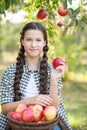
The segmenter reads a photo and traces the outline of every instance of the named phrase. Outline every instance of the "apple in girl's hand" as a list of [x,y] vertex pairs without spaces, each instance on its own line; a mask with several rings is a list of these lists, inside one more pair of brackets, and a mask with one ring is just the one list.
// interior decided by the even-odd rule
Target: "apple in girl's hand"
[[14,120],[19,121],[21,121],[21,114],[20,114],[16,112],[10,112],[9,116]]
[[58,10],[59,15],[62,16],[66,16],[68,13],[68,9],[64,9],[63,7],[59,7]]
[[20,104],[16,107],[15,112],[17,112],[21,114],[23,110],[24,111],[26,108],[27,110],[27,105],[25,104]]
[[45,9],[40,9],[37,14],[37,18],[42,19],[46,18],[46,14],[47,16],[46,11]]
[[61,57],[58,57],[53,59],[53,63],[52,63],[54,68],[55,68],[61,65],[66,64],[66,60],[65,59]]
[[37,109],[33,109],[34,115],[34,121],[36,122],[40,121],[42,116],[42,112],[41,111]]
[[45,107],[44,112],[43,110],[43,115],[46,121],[49,121],[55,119],[56,115],[57,115],[57,111],[55,107],[51,105],[52,106],[49,106]]
[[34,114],[32,109],[30,108],[28,108],[23,111],[21,117],[22,115],[22,120],[25,122],[32,122],[34,119]]

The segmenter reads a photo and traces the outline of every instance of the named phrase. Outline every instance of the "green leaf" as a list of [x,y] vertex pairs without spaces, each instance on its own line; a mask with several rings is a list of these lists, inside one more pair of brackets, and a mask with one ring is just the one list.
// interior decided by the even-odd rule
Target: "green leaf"
[[63,6],[66,10],[67,6],[67,0],[62,0],[63,4]]
[[72,4],[72,0],[68,0],[69,4]]
[[71,8],[69,8],[69,14],[70,18],[73,18],[74,10]]
[[10,0],[10,5],[13,6],[14,2],[14,0]]
[[0,12],[1,14],[5,13],[5,4],[4,0],[3,0],[1,1],[0,2]]
[[81,16],[81,20],[87,23],[87,16],[83,14]]
[[74,9],[74,13],[77,15],[80,11],[80,7],[78,7],[75,11]]
[[5,9],[7,10],[10,6],[10,0],[5,0]]
[[40,8],[42,5],[42,1],[41,0],[37,0],[36,2],[35,0],[35,6],[36,8]]
[[75,19],[75,25],[77,26],[79,21],[77,20],[79,19]]

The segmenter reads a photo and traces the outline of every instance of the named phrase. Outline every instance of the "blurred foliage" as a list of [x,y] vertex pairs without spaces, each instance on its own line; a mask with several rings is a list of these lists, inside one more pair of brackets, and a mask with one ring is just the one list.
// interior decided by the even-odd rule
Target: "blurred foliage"
[[1,40],[0,46],[0,50],[2,51],[6,50],[4,51],[10,51],[17,50],[17,49],[19,45],[18,43],[20,34],[20,27],[18,23],[18,25],[14,24],[14,25],[8,21],[7,22],[6,24],[3,24],[3,26],[0,26],[0,42]]
[[[69,70],[72,71],[72,70],[76,72],[76,71],[80,70],[81,66],[81,59],[83,58],[81,58],[83,51],[87,49],[86,46],[87,39],[85,38],[87,34],[87,29],[85,28],[82,32],[76,33],[75,32],[72,36],[71,34],[62,35],[62,30],[58,27],[56,27],[57,33],[54,37],[48,35],[48,39],[49,43],[48,42],[49,48],[48,56],[51,63],[52,61],[52,59],[57,56],[61,56],[65,58],[69,66]],[[3,24],[4,25],[0,27],[0,42],[1,40],[0,45],[0,53],[4,51],[9,51],[13,53],[13,51],[18,51],[18,50],[20,46],[20,42],[19,44],[20,39],[20,35],[21,29],[24,23],[20,24],[13,24],[8,21],[7,22]]]
[[86,115],[87,111],[87,102],[86,104],[87,100],[86,102],[87,96],[87,83],[83,82],[79,81],[81,82],[77,82],[77,79],[75,83],[75,81],[62,82],[64,83],[63,92],[63,99],[65,104],[64,104],[67,111],[67,113],[68,119],[71,125],[73,130],[87,130],[87,119]]
[[23,0],[0,0],[0,14],[2,14],[6,15],[5,11],[8,10],[12,10],[10,11],[14,12],[18,10],[22,7]]
[[[34,20],[39,21],[44,24],[47,30],[49,41],[49,60],[52,62],[53,57],[60,56],[61,56],[65,57],[69,65],[69,69],[72,70],[76,71],[80,70],[81,64],[81,57],[84,50],[87,50],[87,38],[86,40],[87,32],[87,2],[85,3],[84,1],[86,0],[80,0],[80,1],[75,9],[72,5],[73,1],[74,0],[59,0],[61,1],[55,0],[1,0],[0,3],[0,13],[2,17],[3,13],[5,18],[6,16],[6,11],[15,13],[16,12],[22,9],[23,10],[26,12],[26,16],[25,17],[26,21],[23,23],[14,25],[8,21],[7,22],[6,24],[0,24],[0,42],[1,40],[0,47],[0,53],[5,50],[10,51],[11,51],[15,50],[19,48],[19,40],[20,34],[19,34],[23,25],[27,22]],[[47,15],[45,19],[41,20],[37,18],[37,14],[40,9],[42,9],[42,8],[46,9],[46,11]],[[68,9],[69,13],[68,15],[63,17],[58,14],[58,8],[61,6]],[[64,26],[60,27],[57,24],[57,23],[60,19],[64,24]]]

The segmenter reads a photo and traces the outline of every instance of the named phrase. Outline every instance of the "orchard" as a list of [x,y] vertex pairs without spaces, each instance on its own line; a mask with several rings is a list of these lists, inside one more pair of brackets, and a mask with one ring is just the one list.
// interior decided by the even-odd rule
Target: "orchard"
[[[77,72],[81,71],[81,65],[83,61],[83,56],[85,51],[86,54],[87,46],[87,38],[86,40],[87,32],[87,0],[59,0],[61,1],[55,0],[13,0],[1,0],[0,3],[0,7],[1,33],[1,41],[0,52],[0,56],[1,58],[3,54],[2,54],[5,49],[5,51],[9,50],[14,51],[12,50],[17,50],[18,46],[17,44],[13,44],[12,46],[12,42],[17,43],[18,43],[18,35],[15,40],[14,37],[14,33],[17,35],[17,33],[15,33],[19,29],[20,31],[21,26],[17,25],[15,25],[9,20],[7,20],[7,26],[3,26],[3,17],[6,18],[9,12],[12,16],[12,14],[17,14],[17,12],[21,11],[25,13],[24,17],[25,19],[22,23],[21,25],[25,24],[25,22],[28,22],[32,20],[39,21],[45,25],[48,34],[49,50],[48,54],[49,58],[49,61],[52,62],[53,58],[58,56],[63,57],[67,60],[67,63],[69,66],[68,72],[71,72],[66,74],[64,78],[66,79],[71,77],[67,75],[69,75],[72,71]],[[9,33],[8,32],[12,34],[12,30],[14,30],[13,32],[13,36],[7,35]],[[5,35],[6,42],[5,42],[3,37],[4,37]],[[14,29],[11,29],[11,26],[14,27]],[[18,19],[20,19],[19,16]],[[2,30],[7,30],[5,31]],[[9,32],[8,30],[9,28]]]
[[[10,22],[10,20],[7,20],[7,27],[2,25],[3,21],[3,17],[6,18],[8,14],[8,13],[15,14],[16,16],[17,12],[18,12],[22,10],[26,14],[24,16],[25,20],[22,23],[22,25],[32,20],[39,21],[44,24],[48,33],[49,41],[49,51],[48,53],[49,57],[49,61],[52,62],[53,58],[58,56],[63,57],[66,59],[69,66],[69,71],[73,71],[77,72],[81,71],[81,65],[83,61],[82,55],[83,56],[85,51],[86,54],[87,48],[87,38],[86,40],[87,32],[87,0],[59,0],[61,1],[55,0],[13,0],[1,0],[0,3],[0,18],[1,24],[0,22],[1,28],[1,40],[0,53],[0,57],[2,57],[3,53],[2,55],[3,50],[8,51],[6,50],[10,50],[12,51],[17,49],[19,47],[15,44],[12,45],[13,39],[14,39],[14,44],[15,42],[17,43],[19,39],[18,40],[18,36],[15,40],[14,37],[14,33],[11,39],[9,34],[7,37],[7,33],[10,32],[10,30],[12,34],[12,30],[18,31],[18,28],[20,31],[21,26],[18,25],[17,27],[17,24],[15,29],[15,25],[13,27],[13,23]],[[65,77],[66,78],[70,77],[67,73]],[[4,40],[4,35],[5,35],[6,43]],[[12,24],[12,28],[14,27],[14,29],[12,29],[11,30],[11,26]],[[3,29],[7,31],[4,32]],[[20,19],[19,16],[18,19]],[[15,36],[17,34],[16,32]],[[12,43],[11,41],[12,39]]]
[[[48,35],[48,42],[49,46],[48,57],[54,68],[58,67],[61,63],[66,64],[68,64],[68,69],[63,78],[64,84],[63,91],[63,95],[65,102],[65,106],[68,111],[68,117],[71,125],[74,130],[86,130],[87,128],[87,116],[86,118],[87,112],[87,59],[87,7],[87,0],[0,0],[0,80],[3,74],[3,73],[7,66],[15,61],[19,47],[19,43],[20,31],[24,24],[32,20],[39,21],[45,25]],[[43,111],[43,107],[39,107],[40,110],[37,110],[38,106],[34,106],[31,104],[27,109],[25,104],[21,106],[18,106],[14,113],[13,111],[10,116],[16,120],[20,121],[22,120],[26,121],[41,122],[42,122],[51,118],[50,117],[49,112],[45,112],[44,117],[41,116],[41,111]],[[24,21],[21,21],[21,23],[15,23],[11,22],[12,18],[11,16],[10,19],[5,19],[8,18],[8,14],[11,14],[12,17],[15,13],[16,16],[18,12],[23,12],[20,14],[24,13]],[[31,112],[31,120],[27,119],[27,114],[25,113],[29,113],[29,109]],[[21,19],[20,15],[15,21],[19,20]],[[34,112],[32,114],[32,107]],[[0,112],[1,110],[1,105],[0,107]],[[21,112],[24,111],[24,113]]]

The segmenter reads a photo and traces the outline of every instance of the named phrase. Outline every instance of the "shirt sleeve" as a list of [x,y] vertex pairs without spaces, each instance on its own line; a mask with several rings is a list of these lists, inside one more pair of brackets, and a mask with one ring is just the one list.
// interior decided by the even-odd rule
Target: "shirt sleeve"
[[59,116],[69,129],[70,130],[71,130],[71,126],[69,125],[67,116],[66,112],[63,101],[62,96],[62,90],[63,86],[62,81],[63,80],[59,79],[58,84],[58,88],[59,102],[59,106],[57,110],[59,115]]
[[58,90],[57,88],[58,94],[59,95],[61,95],[61,93],[63,86],[61,78],[58,80],[57,86]]
[[13,84],[13,80],[14,74],[13,76],[13,71],[12,67],[8,67],[3,76],[0,84],[0,104],[11,102],[12,102],[14,98],[14,93]]

